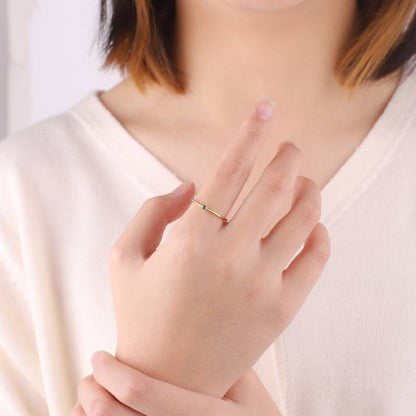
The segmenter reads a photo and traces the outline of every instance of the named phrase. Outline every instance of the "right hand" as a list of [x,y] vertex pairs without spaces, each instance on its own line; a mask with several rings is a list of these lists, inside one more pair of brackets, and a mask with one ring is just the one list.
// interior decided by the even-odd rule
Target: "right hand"
[[[192,390],[220,397],[245,373],[252,367],[262,354],[292,321],[321,273],[329,256],[330,246],[326,228],[320,222],[320,189],[314,182],[298,175],[301,159],[301,151],[292,143],[284,143],[230,221],[226,223],[189,201],[195,192],[193,184],[181,192],[153,197],[144,203],[113,247],[109,259],[109,263],[118,335],[116,355],[118,359],[150,376]],[[195,196],[196,200],[224,215],[228,214],[246,182],[262,143],[267,122],[258,117],[254,107],[222,156],[208,181]],[[285,199],[289,197],[295,186],[295,193],[291,210],[273,226],[267,236],[263,237]],[[165,242],[159,246],[166,224],[180,217]],[[285,270],[287,265],[306,240],[305,246]]]

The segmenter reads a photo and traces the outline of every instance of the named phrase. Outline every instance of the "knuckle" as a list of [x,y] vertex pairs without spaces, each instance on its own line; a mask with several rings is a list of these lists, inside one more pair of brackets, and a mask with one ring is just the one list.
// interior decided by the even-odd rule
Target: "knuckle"
[[187,234],[182,236],[176,240],[173,249],[172,249],[174,257],[181,264],[185,263],[186,264],[194,262],[196,257],[197,259],[200,255],[200,251],[201,251],[200,247],[193,234]]
[[299,215],[300,221],[303,225],[308,227],[318,222],[320,218],[321,212],[321,207],[319,202],[313,201],[307,201],[309,202],[304,202],[301,206],[299,210]]
[[300,160],[302,158],[303,154],[301,150],[297,147],[295,143],[290,141],[285,141],[280,143],[279,152],[282,151],[289,151],[294,154],[292,155],[296,158]]
[[315,263],[319,264],[320,265],[324,265],[327,261],[329,257],[329,254],[328,250],[324,249],[318,248],[311,252],[312,257]]
[[316,244],[316,246],[312,249],[310,255],[311,253],[312,260],[317,264],[321,266],[325,264],[328,260],[330,256],[330,247],[329,240],[321,240],[320,242]]
[[159,206],[162,200],[162,196],[160,195],[146,199],[145,201],[144,201],[141,208],[146,210],[149,209],[151,210]]
[[149,384],[144,380],[139,380],[133,377],[131,377],[126,379],[121,389],[120,396],[121,402],[130,405],[136,405],[140,403],[144,398],[149,388]]
[[306,177],[303,178],[305,185],[306,191],[310,194],[313,199],[316,200],[320,201],[321,196],[320,189],[317,183],[311,179]]
[[229,279],[239,274],[239,270],[238,263],[230,258],[223,258],[222,260],[218,262],[218,267],[220,271],[221,275],[228,279]]
[[82,379],[81,380],[78,384],[77,389],[77,393],[79,397],[83,397],[84,393],[86,393],[88,390],[88,386],[90,382],[91,376],[89,376]]
[[264,136],[264,132],[263,131],[259,129],[259,127],[257,123],[255,123],[247,126],[244,132],[244,133],[248,138],[248,140],[253,141],[261,138]]
[[243,178],[247,176],[249,172],[249,170],[245,165],[241,159],[235,155],[230,155],[223,160],[219,165],[216,170],[216,175],[222,178],[226,178],[228,180]]
[[268,190],[273,194],[280,194],[289,191],[292,187],[292,180],[290,174],[287,172],[280,172],[276,175],[270,174],[266,175],[265,181],[265,185]]
[[260,303],[263,304],[265,296],[264,295],[264,288],[261,283],[257,280],[254,280],[250,281],[249,286],[246,291],[246,294],[245,301],[247,305],[256,304]]
[[108,363],[108,353],[101,350],[99,350],[95,352],[94,363],[93,369],[93,373],[92,377],[94,377],[94,371],[98,370],[96,369],[100,370],[103,368],[107,367]]
[[249,137],[253,137],[257,134],[259,130],[258,128],[258,124],[255,122],[251,122],[246,125],[245,132]]
[[229,280],[236,276],[241,276],[248,273],[247,262],[243,261],[241,257],[242,250],[239,241],[227,241],[226,244],[217,247],[218,251],[223,254],[221,256],[217,256],[216,265],[219,274],[227,280]]
[[278,303],[277,301],[273,302],[269,307],[267,311],[267,316],[265,321],[271,325],[276,327],[280,327],[285,326],[290,323],[293,318],[296,315],[297,311],[295,307],[295,303],[290,301],[286,299],[279,299]]
[[111,248],[108,257],[108,262],[110,266],[114,265],[118,265],[121,264],[125,260],[126,256],[125,252],[120,245],[116,243]]
[[109,416],[111,408],[110,407],[111,405],[109,401],[105,396],[101,395],[96,397],[91,401],[88,414],[92,416]]

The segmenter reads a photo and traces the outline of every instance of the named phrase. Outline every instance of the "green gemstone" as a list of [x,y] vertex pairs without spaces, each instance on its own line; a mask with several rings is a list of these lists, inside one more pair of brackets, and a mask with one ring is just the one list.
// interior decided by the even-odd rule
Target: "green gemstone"
[[207,207],[208,206],[204,205],[203,204],[202,209],[206,209]]

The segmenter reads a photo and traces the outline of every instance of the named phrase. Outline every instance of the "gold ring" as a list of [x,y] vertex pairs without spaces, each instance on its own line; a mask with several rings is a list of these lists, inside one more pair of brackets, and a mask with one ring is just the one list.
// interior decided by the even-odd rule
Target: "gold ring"
[[207,207],[207,205],[201,203],[191,198],[191,201],[198,205],[199,206],[204,210],[209,212],[215,215],[221,219],[225,222],[228,222],[228,219],[224,216],[218,213]]

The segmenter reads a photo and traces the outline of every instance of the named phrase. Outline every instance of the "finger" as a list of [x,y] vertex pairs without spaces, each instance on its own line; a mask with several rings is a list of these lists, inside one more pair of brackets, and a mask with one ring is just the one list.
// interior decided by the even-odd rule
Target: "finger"
[[282,269],[287,266],[289,262],[300,248],[320,219],[321,211],[321,197],[320,190],[316,183],[305,177],[299,176],[296,181],[295,192],[292,206],[290,211],[275,225],[267,236],[262,239],[262,249],[265,256],[265,262],[270,262]]
[[238,230],[239,235],[243,237],[242,232],[248,238],[255,241],[260,240],[279,210],[283,202],[293,190],[301,163],[301,151],[292,143],[284,141],[281,145],[276,155],[266,168],[257,182],[250,192],[246,197],[227,228],[227,230]]
[[[275,403],[271,398],[268,392],[254,369],[250,369],[247,373],[236,382],[227,392],[224,397],[229,399],[247,409],[255,409],[259,410],[259,404],[261,404],[262,408],[271,407],[271,408],[275,407]],[[273,413],[264,413],[268,415]]]
[[330,255],[330,241],[327,229],[323,224],[318,223],[313,230],[307,240],[302,250],[291,263],[287,269],[283,271],[282,280],[283,296],[290,301],[296,310],[299,308],[304,301],[324,269]]
[[80,403],[86,415],[106,415],[129,416],[136,416],[143,415],[127,407],[118,401],[93,379],[92,374],[81,381],[78,386],[78,395]]
[[232,405],[214,397],[186,390],[163,381],[154,379],[124,364],[105,351],[99,351],[93,355],[93,376],[98,383],[128,407],[152,416],[183,416],[228,414],[226,412]]
[[[201,187],[194,199],[211,209],[225,216],[227,216],[246,182],[252,170],[255,161],[264,140],[267,121],[271,117],[274,106],[274,103],[270,101],[259,101],[250,111],[242,123],[236,135],[227,146],[216,165],[207,183]],[[224,223],[213,215],[205,215],[204,225],[205,223],[209,229],[218,229]],[[194,208],[190,209],[188,216],[196,218],[199,222],[201,214],[197,205],[193,204]]]
[[87,416],[84,411],[79,401],[78,401],[75,406],[72,410],[70,416]]
[[125,260],[144,261],[154,252],[160,243],[167,224],[181,217],[188,207],[190,203],[190,199],[193,195],[195,191],[195,186],[192,182],[181,189],[176,188],[177,192],[173,191],[169,193],[147,199],[134,216],[128,225],[112,248],[110,255],[111,260],[120,260],[120,256]]

